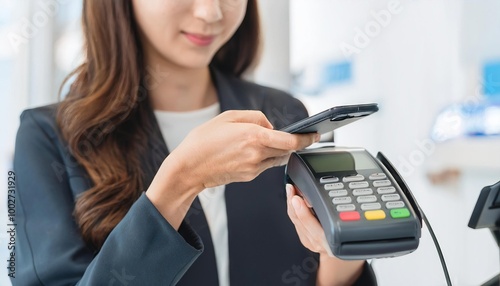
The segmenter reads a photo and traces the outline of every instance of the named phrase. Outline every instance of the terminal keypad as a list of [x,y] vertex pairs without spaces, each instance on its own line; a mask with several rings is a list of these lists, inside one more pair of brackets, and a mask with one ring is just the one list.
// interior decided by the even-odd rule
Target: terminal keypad
[[363,174],[351,175],[342,177],[332,176],[325,176],[320,178],[319,181],[323,188],[330,198],[342,221],[358,221],[363,218],[369,221],[374,221],[388,219],[398,219],[410,217],[410,212],[394,186],[385,173],[380,172],[369,174],[366,178]]

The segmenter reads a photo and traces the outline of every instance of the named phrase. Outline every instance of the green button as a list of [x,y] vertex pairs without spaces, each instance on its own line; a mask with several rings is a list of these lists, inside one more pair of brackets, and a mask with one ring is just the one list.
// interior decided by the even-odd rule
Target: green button
[[410,217],[410,213],[408,209],[406,208],[399,208],[397,209],[391,209],[390,213],[392,218],[403,218]]

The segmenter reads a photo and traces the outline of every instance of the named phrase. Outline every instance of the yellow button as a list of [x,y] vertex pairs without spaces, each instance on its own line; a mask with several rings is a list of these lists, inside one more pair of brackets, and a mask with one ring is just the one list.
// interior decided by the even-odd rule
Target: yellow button
[[385,219],[386,216],[384,211],[382,210],[373,210],[371,211],[367,211],[364,213],[367,220],[378,220]]

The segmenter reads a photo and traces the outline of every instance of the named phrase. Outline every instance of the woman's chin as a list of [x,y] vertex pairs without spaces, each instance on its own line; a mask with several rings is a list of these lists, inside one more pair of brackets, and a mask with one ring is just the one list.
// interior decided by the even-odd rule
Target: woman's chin
[[185,68],[187,69],[191,69],[195,70],[207,68],[209,65],[211,61],[211,59],[197,60],[191,59],[188,61],[186,61],[182,63],[180,63],[180,66]]

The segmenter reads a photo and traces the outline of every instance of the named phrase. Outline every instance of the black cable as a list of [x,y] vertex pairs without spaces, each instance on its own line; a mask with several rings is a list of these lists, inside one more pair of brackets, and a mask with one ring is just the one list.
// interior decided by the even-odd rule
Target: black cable
[[[423,211],[420,207],[416,200],[413,196],[407,185],[399,173],[382,153],[378,151],[377,157],[393,176],[397,183],[403,188],[403,192],[410,198],[411,198],[410,203],[414,207],[415,211],[419,210],[418,211],[429,230],[439,256],[443,270],[448,286],[452,286],[451,280],[449,274],[442,252],[436,237],[428,220]],[[420,216],[419,217],[419,221],[421,221]]]
[[449,274],[444,257],[436,237],[428,220],[422,209],[419,206],[419,210],[422,215],[422,219],[424,220],[425,224],[427,227],[435,245],[438,254],[440,259],[443,270],[447,283],[448,286],[452,286],[451,280]]

